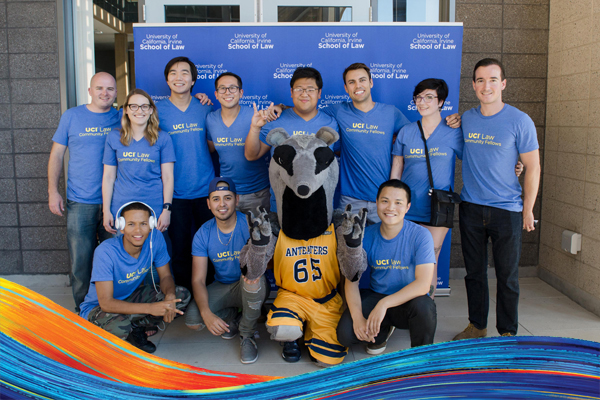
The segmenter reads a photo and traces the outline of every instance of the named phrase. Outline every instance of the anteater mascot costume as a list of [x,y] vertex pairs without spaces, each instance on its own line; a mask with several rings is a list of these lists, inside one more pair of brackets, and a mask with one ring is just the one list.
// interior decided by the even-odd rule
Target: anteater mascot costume
[[366,210],[362,210],[357,214],[352,214],[350,208],[336,218],[337,233],[334,227],[333,198],[339,175],[339,167],[333,151],[328,147],[339,139],[338,132],[324,126],[314,135],[295,135],[291,137],[283,128],[277,128],[269,132],[266,141],[275,148],[269,169],[271,186],[276,199],[277,213],[269,216],[261,209],[257,216],[249,215],[251,239],[239,255],[243,274],[253,280],[263,274],[270,259],[274,259],[274,275],[279,289],[266,323],[272,340],[284,342],[283,358],[291,362],[299,361],[301,353],[297,342],[302,336],[313,360],[320,366],[329,366],[341,363],[348,350],[338,342],[336,332],[337,325],[343,311],[343,301],[337,290],[341,280],[340,268],[345,277],[355,282],[367,267],[366,253],[361,246],[366,220]]

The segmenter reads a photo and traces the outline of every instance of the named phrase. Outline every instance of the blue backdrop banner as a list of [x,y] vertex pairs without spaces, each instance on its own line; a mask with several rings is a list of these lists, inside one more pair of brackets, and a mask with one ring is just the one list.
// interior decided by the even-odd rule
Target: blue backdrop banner
[[[257,24],[134,24],[134,31],[136,87],[146,90],[157,101],[171,94],[164,78],[164,67],[171,58],[187,55],[198,67],[198,79],[192,93],[207,93],[218,108],[214,95],[214,79],[226,70],[238,74],[243,80],[244,97],[240,100],[242,105],[250,106],[254,103],[261,108],[267,108],[271,102],[291,105],[290,79],[297,66],[309,66],[321,71],[324,84],[318,108],[350,99],[344,88],[342,74],[347,65],[361,61],[370,67],[374,84],[372,94],[374,101],[396,105],[411,121],[417,120],[419,115],[412,100],[412,92],[417,83],[426,78],[442,78],[448,83],[450,93],[442,112],[443,117],[458,112],[463,28],[461,23],[446,23],[419,25],[397,23],[360,25],[339,23],[335,24],[280,24],[271,25]],[[442,265],[442,258],[448,263],[449,257],[440,257],[440,273],[439,288],[448,288],[448,264]],[[441,251],[449,254],[449,245]]]

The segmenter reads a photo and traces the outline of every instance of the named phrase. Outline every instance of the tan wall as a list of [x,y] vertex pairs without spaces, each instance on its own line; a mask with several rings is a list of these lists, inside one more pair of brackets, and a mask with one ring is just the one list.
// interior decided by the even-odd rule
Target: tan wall
[[[543,177],[543,194],[539,272],[539,276],[591,311],[600,315],[600,0],[550,0],[550,9],[546,132]],[[561,233],[566,229],[583,234],[582,251],[575,256],[561,250]]]
[[[477,61],[486,57],[498,58],[506,68],[507,86],[503,94],[503,100],[528,114],[533,120],[537,128],[541,153],[543,157],[544,134],[545,128],[547,58],[549,6],[547,0],[456,0],[456,21],[463,22],[464,32],[461,79],[460,113],[480,105],[472,88],[472,70]],[[520,276],[537,276],[537,271],[539,248],[539,230],[529,233],[524,233],[520,269]],[[458,278],[464,275],[464,263],[462,255],[458,225],[456,220],[452,235],[451,277]],[[458,161],[456,173],[456,189],[459,193],[462,187],[461,165]],[[539,219],[541,207],[540,195],[534,208],[535,219]],[[493,265],[491,246],[489,256],[489,264]]]

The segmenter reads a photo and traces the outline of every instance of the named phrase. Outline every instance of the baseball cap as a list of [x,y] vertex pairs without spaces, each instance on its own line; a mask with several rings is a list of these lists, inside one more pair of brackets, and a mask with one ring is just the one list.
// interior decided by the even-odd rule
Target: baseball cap
[[[209,187],[209,195],[214,192],[217,191],[230,191],[236,194],[236,188],[234,183],[232,179],[227,177],[216,177],[210,182]],[[219,182],[226,182],[228,185],[228,187],[224,185],[218,185]]]

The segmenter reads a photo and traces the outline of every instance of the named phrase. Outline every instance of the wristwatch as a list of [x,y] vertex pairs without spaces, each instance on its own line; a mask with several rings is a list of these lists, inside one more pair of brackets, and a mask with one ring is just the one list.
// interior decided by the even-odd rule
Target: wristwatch
[[166,210],[167,210],[171,211],[172,205],[171,203],[164,203],[163,205],[163,209]]

